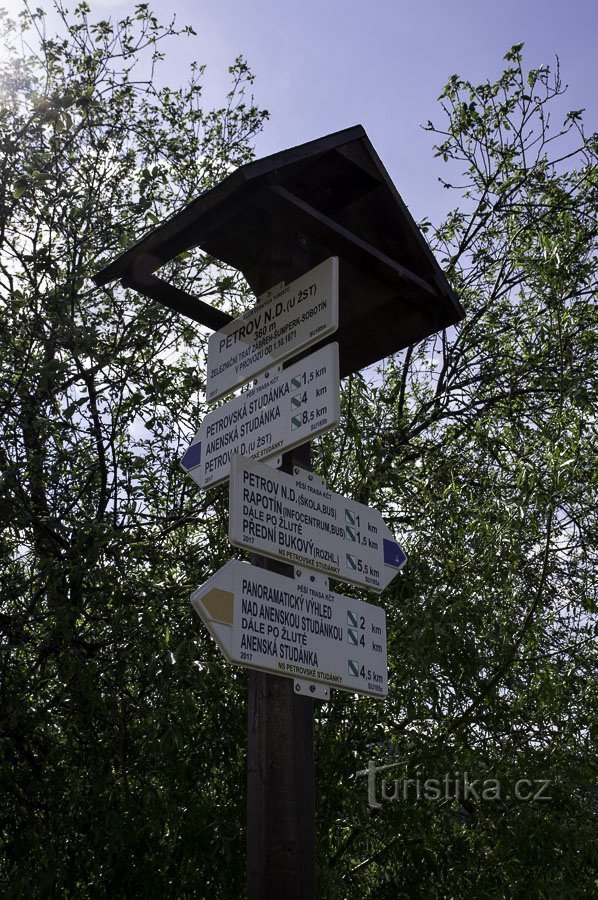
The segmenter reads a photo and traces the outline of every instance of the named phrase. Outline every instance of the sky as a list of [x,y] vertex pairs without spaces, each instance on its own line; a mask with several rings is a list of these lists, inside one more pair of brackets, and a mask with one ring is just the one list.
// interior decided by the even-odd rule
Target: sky
[[[587,131],[597,130],[598,4],[593,0],[505,0],[491,4],[482,0],[303,0],[293,3],[283,0],[157,0],[150,4],[161,21],[176,13],[178,24],[192,24],[198,36],[193,41],[182,40],[176,54],[167,53],[164,81],[184,81],[186,69],[192,58],[207,65],[204,96],[208,105],[220,105],[229,86],[228,66],[242,53],[255,74],[254,95],[257,104],[270,110],[270,119],[255,145],[258,158],[356,124],[362,124],[415,219],[437,219],[457,201],[437,181],[444,172],[441,163],[433,157],[433,138],[420,127],[425,121],[443,122],[437,99],[448,77],[455,72],[475,82],[496,78],[504,68],[503,55],[515,43],[525,42],[524,59],[526,66],[554,65],[558,54],[563,81],[570,86],[562,111],[585,106]],[[110,0],[88,0],[94,15],[123,17],[134,5]],[[20,7],[19,0],[0,0],[11,13]],[[47,0],[36,0],[32,5],[49,6]]]
[[209,80],[241,51],[255,74],[255,100],[270,110],[271,118],[256,145],[259,157],[358,123],[362,124],[411,212],[418,221],[455,202],[437,181],[443,165],[433,158],[433,137],[421,129],[422,122],[443,120],[437,99],[450,74],[457,73],[476,82],[496,78],[502,70],[504,53],[515,43],[525,42],[525,60],[532,66],[554,63],[559,55],[563,80],[570,84],[567,108],[587,107],[594,131],[596,127],[596,87],[598,83],[598,2],[590,0],[502,0],[492,3],[476,0],[307,0],[295,3],[267,0],[207,0],[180,3],[180,16],[195,21],[202,58],[207,64]]

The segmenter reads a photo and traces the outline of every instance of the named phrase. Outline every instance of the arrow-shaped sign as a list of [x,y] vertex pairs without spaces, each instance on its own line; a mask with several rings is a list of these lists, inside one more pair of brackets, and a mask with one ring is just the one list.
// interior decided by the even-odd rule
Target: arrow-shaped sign
[[191,596],[192,603],[229,662],[283,676],[327,684],[347,691],[385,697],[387,690],[386,626],[384,609],[379,607],[329,591],[326,578],[312,583],[309,579],[297,580],[232,559]]
[[232,399],[206,416],[186,453],[181,460],[181,467],[203,488],[214,486],[229,477],[231,456],[236,452],[259,459],[268,459],[313,438],[338,424],[340,417],[338,343],[332,343],[274,375],[247,392]]
[[327,490],[322,480],[308,472],[292,475],[271,469],[251,459],[234,455],[231,467],[229,523],[229,538],[232,544],[271,557],[303,565],[377,592],[383,591],[406,562],[407,557],[384,522],[379,511]]

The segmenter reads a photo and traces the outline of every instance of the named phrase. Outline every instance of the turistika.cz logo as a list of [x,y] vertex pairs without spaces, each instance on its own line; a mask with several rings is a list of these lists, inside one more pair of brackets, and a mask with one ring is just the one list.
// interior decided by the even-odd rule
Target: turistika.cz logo
[[373,808],[382,808],[384,802],[421,800],[434,801],[446,800],[465,801],[499,801],[513,797],[519,801],[531,802],[552,800],[548,793],[551,780],[522,778],[516,781],[512,792],[503,792],[500,780],[494,779],[471,778],[468,772],[446,773],[440,778],[404,777],[400,778],[376,777],[381,773],[394,769],[403,764],[398,761],[380,765],[370,758],[367,769],[356,772],[356,777],[367,777],[368,805]]

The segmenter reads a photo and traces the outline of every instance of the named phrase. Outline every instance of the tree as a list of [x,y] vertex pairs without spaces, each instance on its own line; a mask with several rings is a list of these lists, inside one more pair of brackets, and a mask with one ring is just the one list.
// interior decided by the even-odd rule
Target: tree
[[[95,290],[88,277],[146,229],[251,157],[251,139],[266,117],[249,96],[252,75],[241,57],[232,66],[233,87],[222,110],[201,110],[201,66],[184,89],[159,88],[161,49],[185,32],[161,26],[145,3],[121,23],[93,22],[85,4],[63,17],[62,37],[46,38],[39,12],[24,14],[25,37],[38,29],[33,50],[15,50],[1,68],[0,248],[2,471],[0,518],[2,524],[1,791],[4,848],[0,881],[8,895],[242,897],[244,880],[245,674],[227,666],[189,610],[188,594],[232,556],[226,541],[227,494],[220,488],[201,495],[179,469],[178,458],[204,411],[205,333],[197,326],[127,290]],[[466,180],[461,206],[438,228],[423,224],[467,310],[462,325],[389,359],[373,383],[354,375],[343,388],[344,427],[319,440],[316,466],[332,488],[379,507],[410,553],[409,564],[382,600],[387,609],[391,690],[384,705],[338,693],[318,711],[317,739],[320,896],[326,897],[585,896],[590,884],[590,820],[596,809],[590,781],[590,611],[592,296],[595,284],[596,140],[584,136],[579,110],[551,137],[548,114],[563,92],[557,69],[526,72],[517,45],[499,81],[475,86],[454,75],[441,98],[446,127],[430,126],[440,159]],[[379,806],[368,807],[367,759],[394,765],[388,779],[456,777],[497,779],[502,796],[488,799],[417,798],[417,784],[407,786],[407,800],[381,800],[381,774],[375,784]],[[181,286],[233,312],[252,302],[237,274],[191,251],[168,272]],[[517,779],[548,779],[551,801],[524,802],[512,796]]]
[[[596,813],[591,764],[592,669],[592,528],[594,516],[592,442],[596,265],[597,141],[584,135],[581,110],[568,113],[560,130],[551,131],[551,111],[564,91],[557,68],[525,71],[519,44],[506,54],[507,67],[497,82],[476,85],[453,75],[440,98],[446,125],[426,125],[437,141],[436,152],[460,184],[462,203],[437,230],[425,222],[436,253],[467,309],[464,323],[385,362],[382,379],[368,386],[359,375],[347,387],[345,439],[340,448],[333,434],[321,442],[321,469],[335,472],[333,485],[379,507],[406,537],[411,563],[385,596],[389,628],[390,694],[383,713],[372,707],[354,718],[349,701],[340,699],[326,731],[333,769],[344,775],[336,796],[338,826],[331,830],[335,869],[345,886],[329,896],[586,896],[591,890],[591,832]],[[368,758],[393,766],[387,792],[393,796],[393,779],[400,779],[399,799],[365,813],[366,777],[358,803],[342,756],[347,746],[358,748],[362,771]],[[455,785],[421,801],[405,779],[443,779],[448,772],[453,780],[496,779],[502,787],[501,800],[455,799]],[[522,802],[515,796],[516,781],[525,778],[549,781],[550,801]],[[343,736],[333,740],[340,719]]]
[[[89,277],[146,229],[252,156],[251,141],[266,117],[249,96],[253,76],[240,56],[230,68],[232,87],[222,108],[204,112],[201,105],[201,67],[193,65],[187,87],[158,86],[164,49],[190,35],[190,30],[160,25],[146,3],[120,22],[94,21],[84,2],[70,15],[57,3],[62,22],[60,37],[45,36],[41,11],[23,11],[18,29],[3,19],[8,56],[1,61],[0,203],[3,211],[0,244],[2,483],[0,498],[2,530],[2,811],[4,848],[0,879],[9,895],[159,895],[184,889],[210,897],[240,895],[244,867],[221,865],[235,850],[244,783],[242,679],[236,674],[222,693],[222,665],[210,641],[190,615],[188,595],[225,556],[223,496],[199,497],[177,468],[182,448],[200,415],[205,331],[131,292],[95,290]],[[184,283],[233,309],[246,300],[238,277],[215,261],[187,255]],[[198,866],[197,841],[204,849]]]

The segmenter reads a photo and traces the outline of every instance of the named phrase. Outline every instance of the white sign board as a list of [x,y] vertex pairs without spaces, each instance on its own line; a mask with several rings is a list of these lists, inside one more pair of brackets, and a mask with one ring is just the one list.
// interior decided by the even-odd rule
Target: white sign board
[[327,490],[323,482],[311,473],[303,472],[297,476],[283,473],[241,456],[235,456],[231,462],[230,487],[229,540],[234,545],[271,557],[302,565],[377,592],[383,591],[406,561],[406,555],[399,546],[377,510]]
[[297,355],[298,351],[319,342],[338,328],[338,257],[331,257],[295,281],[279,290],[271,297],[259,300],[256,306],[211,335],[208,346],[208,366],[206,395],[207,401],[215,401],[274,365]]
[[326,346],[209,413],[204,419],[190,446],[181,460],[181,467],[204,489],[227,479],[229,475],[231,456],[236,453],[259,459],[267,459],[309,440],[337,425],[340,419],[340,397],[338,343],[333,343]]
[[305,679],[353,692],[383,697],[387,694],[386,618],[383,608],[329,591],[326,582],[311,584],[309,580],[300,581],[232,559],[190,597],[194,607],[229,662],[287,677]]

